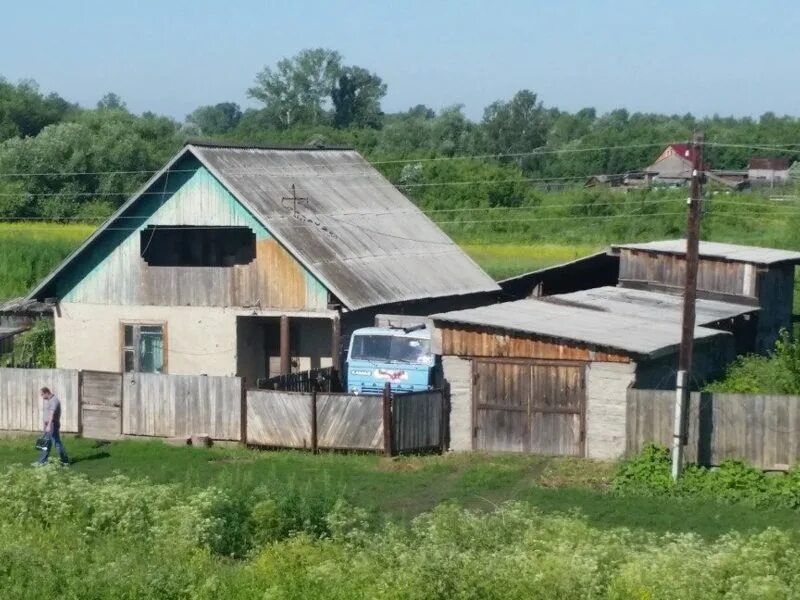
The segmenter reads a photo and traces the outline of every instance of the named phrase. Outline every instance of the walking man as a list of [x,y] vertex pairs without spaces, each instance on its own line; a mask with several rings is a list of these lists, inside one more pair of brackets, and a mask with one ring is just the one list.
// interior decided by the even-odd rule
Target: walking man
[[40,395],[43,401],[43,405],[45,418],[44,425],[44,435],[47,441],[46,446],[41,452],[36,464],[43,465],[47,463],[51,448],[54,444],[58,451],[61,464],[65,466],[69,464],[69,460],[65,449],[60,437],[60,429],[61,405],[60,401],[46,386],[40,389]]

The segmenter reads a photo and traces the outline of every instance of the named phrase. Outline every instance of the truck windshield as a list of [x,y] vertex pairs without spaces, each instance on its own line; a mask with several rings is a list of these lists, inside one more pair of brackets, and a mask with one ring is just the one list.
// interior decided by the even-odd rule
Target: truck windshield
[[405,337],[380,335],[357,335],[353,339],[351,359],[379,361],[383,362],[395,361],[426,364],[430,362],[429,352],[430,344],[429,340]]

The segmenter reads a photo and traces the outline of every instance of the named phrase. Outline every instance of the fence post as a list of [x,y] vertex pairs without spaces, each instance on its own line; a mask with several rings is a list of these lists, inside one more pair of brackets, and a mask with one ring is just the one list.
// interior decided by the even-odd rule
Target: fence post
[[313,454],[318,454],[318,436],[317,413],[317,392],[315,388],[311,394],[311,446]]
[[240,441],[242,445],[247,446],[247,389],[245,377],[239,378],[240,384]]
[[83,394],[83,371],[79,369],[77,379],[78,379],[77,388],[77,435],[78,437],[82,437],[83,431],[83,418],[82,414]]
[[383,415],[384,449],[384,455],[389,456],[393,456],[392,431],[392,398],[391,385],[388,381],[385,385],[383,393]]

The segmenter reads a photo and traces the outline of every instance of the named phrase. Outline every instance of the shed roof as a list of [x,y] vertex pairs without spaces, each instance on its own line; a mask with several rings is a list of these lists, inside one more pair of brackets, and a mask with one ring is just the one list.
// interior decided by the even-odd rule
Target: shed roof
[[780,171],[789,169],[789,161],[787,158],[779,157],[753,157],[749,160],[748,167],[749,169],[758,170],[775,170]]
[[[544,299],[551,302],[568,302],[573,305],[580,305],[610,313],[650,319],[656,321],[680,323],[682,318],[683,296],[653,291],[607,286],[554,296]],[[759,308],[755,306],[705,299],[696,299],[696,323],[700,326],[708,325],[729,319],[757,312]]]
[[[612,313],[600,315],[598,310],[580,306],[559,304],[536,299],[527,299],[518,301],[438,314],[431,317],[434,321],[464,324],[532,335],[556,341],[563,341],[623,352],[630,355],[652,357],[668,353],[677,348],[680,342],[681,330],[675,323]],[[729,334],[721,331],[697,326],[694,339],[706,339]]]
[[0,341],[11,338],[20,333],[27,331],[28,327],[0,327]]
[[[701,241],[699,247],[700,256],[706,258],[713,258],[762,265],[770,265],[787,262],[792,263],[800,263],[800,252],[779,249],[749,246],[705,241]],[[642,243],[620,244],[611,246],[612,252],[618,253],[620,249],[627,249],[663,253],[685,255],[687,243],[685,239],[677,239]]]
[[[359,154],[348,149],[245,147],[234,145],[189,143],[155,176],[75,253],[30,295],[37,298],[52,278],[72,260],[186,153],[195,156],[267,229],[301,263],[351,310],[412,300],[497,291],[500,287],[434,223]],[[298,197],[308,199],[298,203],[296,212],[286,198],[291,197],[293,184]]]

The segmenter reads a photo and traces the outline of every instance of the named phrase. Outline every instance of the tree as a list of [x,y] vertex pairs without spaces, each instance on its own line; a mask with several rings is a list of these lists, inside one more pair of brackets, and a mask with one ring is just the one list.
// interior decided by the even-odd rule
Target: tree
[[277,63],[275,70],[265,67],[256,77],[256,85],[248,90],[248,95],[264,103],[267,112],[273,125],[279,128],[288,128],[298,124],[310,124],[315,125],[325,121],[332,88],[341,71],[341,55],[336,51],[318,48],[303,50],[292,59],[283,59]]
[[355,126],[380,128],[382,113],[380,103],[382,98],[386,95],[387,87],[378,76],[361,67],[351,66],[342,69],[331,92],[331,96],[334,109],[333,124],[338,127]]
[[40,93],[38,85],[32,80],[24,80],[16,85],[9,83],[0,76],[0,141],[18,136],[23,137],[36,135],[46,126],[60,121],[77,108],[55,93],[45,96]]
[[227,133],[236,128],[242,119],[243,114],[239,105],[232,102],[224,102],[214,105],[202,106],[198,108],[185,118],[187,122],[195,125],[199,128],[201,135],[219,135]]
[[108,92],[97,102],[97,109],[102,110],[115,110],[127,112],[127,106],[120,96],[113,92]]
[[[485,148],[489,153],[505,154],[528,153],[546,144],[552,116],[543,107],[536,94],[529,90],[521,90],[508,102],[498,101],[491,104],[485,110],[481,127]],[[532,157],[517,157],[513,159],[521,166],[529,170],[533,165]]]

